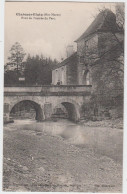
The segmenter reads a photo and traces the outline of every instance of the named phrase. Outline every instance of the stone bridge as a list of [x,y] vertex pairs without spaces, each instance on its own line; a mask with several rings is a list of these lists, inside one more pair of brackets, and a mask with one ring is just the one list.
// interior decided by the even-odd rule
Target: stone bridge
[[91,85],[87,86],[81,85],[66,85],[56,86],[50,85],[52,86],[28,86],[22,87],[16,86],[10,87],[8,86],[4,87],[4,118],[9,119],[10,115],[11,112],[14,106],[21,102],[28,101],[33,105],[36,112],[36,119],[40,121],[46,120],[46,119],[50,118],[56,106],[62,104],[66,109],[68,113],[69,117],[69,119],[75,121],[79,121],[82,115],[82,110],[81,108],[84,103],[88,103],[90,99],[91,93]]

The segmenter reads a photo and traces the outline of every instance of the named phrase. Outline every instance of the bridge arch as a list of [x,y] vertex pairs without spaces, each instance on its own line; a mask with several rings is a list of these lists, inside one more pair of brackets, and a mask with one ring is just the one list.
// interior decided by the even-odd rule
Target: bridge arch
[[[42,96],[29,96],[25,95],[27,96],[7,96],[5,99],[5,103],[8,103],[9,107],[8,118],[10,115],[10,113],[12,109],[14,106],[22,101],[28,101],[32,102],[33,106],[36,111],[37,118],[35,119],[42,121],[43,119],[43,121],[48,118],[50,119],[53,113],[53,111],[56,107],[57,106],[61,104],[64,106],[68,113],[69,117],[69,119],[76,122],[80,120],[81,116],[81,108],[83,100],[84,99],[78,96],[55,96],[55,99],[54,96],[50,96],[46,97]],[[47,111],[47,108],[45,105],[46,103],[50,104],[50,113],[49,110],[49,106]],[[48,115],[47,117],[47,112],[48,111]]]
[[58,101],[56,105],[54,105],[54,107],[52,108],[54,108],[59,105],[62,104],[64,106],[68,113],[68,117],[70,121],[71,120],[77,122],[79,121],[81,116],[80,115],[80,105],[78,103],[71,99],[62,99]]
[[42,121],[43,119],[43,111],[41,107],[41,105],[36,102],[32,100],[28,100],[24,99],[25,100],[21,100],[16,102],[12,105],[11,104],[10,113],[10,117],[11,115],[16,109],[16,107],[19,107],[23,105],[27,105],[32,107],[35,111],[36,112],[36,116],[35,119],[39,121]]

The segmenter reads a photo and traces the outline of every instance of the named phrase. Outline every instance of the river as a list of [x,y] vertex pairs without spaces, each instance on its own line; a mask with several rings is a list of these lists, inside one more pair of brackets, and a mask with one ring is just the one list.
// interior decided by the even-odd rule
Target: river
[[82,124],[76,124],[66,119],[58,119],[57,122],[52,121],[38,122],[36,120],[28,119],[22,120],[18,119],[20,120],[15,120],[14,123],[9,124],[4,126],[6,130],[7,129],[11,131],[16,130],[26,130],[33,133],[34,134],[35,133],[38,135],[42,133],[40,132],[44,132],[50,135],[54,136],[58,136],[63,137],[65,141],[69,143],[83,148],[84,147],[89,149],[93,152],[97,154],[102,155],[102,154],[111,158],[118,162],[122,163],[122,156],[123,136],[123,131],[118,129],[114,129],[103,127],[87,127]]
[[63,119],[61,119],[56,122],[52,121],[41,122],[37,122],[34,120],[17,120],[13,123],[8,124],[4,126],[4,142],[3,150],[4,160],[3,164],[4,168],[3,179],[3,191],[37,191],[44,192],[44,191],[65,192],[121,192],[122,186],[122,130],[113,129],[101,127],[87,127],[83,124],[76,124],[70,121]]

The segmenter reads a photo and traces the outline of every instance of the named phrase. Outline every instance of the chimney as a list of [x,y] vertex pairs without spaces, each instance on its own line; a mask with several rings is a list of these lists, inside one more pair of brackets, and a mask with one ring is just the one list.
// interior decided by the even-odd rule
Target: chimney
[[67,58],[71,56],[74,52],[73,45],[68,45],[66,50],[67,56]]

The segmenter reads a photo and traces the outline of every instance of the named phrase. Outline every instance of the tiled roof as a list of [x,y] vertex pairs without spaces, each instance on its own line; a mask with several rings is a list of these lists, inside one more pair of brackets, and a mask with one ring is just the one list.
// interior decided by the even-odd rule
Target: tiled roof
[[116,17],[114,13],[108,9],[104,9],[106,10],[100,12],[95,19],[87,29],[75,42],[77,42],[81,40],[94,33],[101,31],[116,31],[114,32],[118,31],[118,25],[116,23]]
[[60,63],[59,63],[52,68],[52,70],[59,68],[66,65],[69,65],[69,63],[72,59],[77,58],[77,52],[75,52],[75,53],[71,55],[71,56],[67,58],[63,61]]

